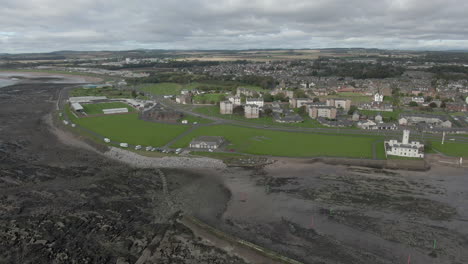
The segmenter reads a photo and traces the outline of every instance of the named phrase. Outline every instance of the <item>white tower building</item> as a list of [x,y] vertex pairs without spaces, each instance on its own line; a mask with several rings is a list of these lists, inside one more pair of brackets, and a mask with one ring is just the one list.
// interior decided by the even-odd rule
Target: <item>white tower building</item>
[[409,140],[410,130],[404,130],[403,133],[402,144],[409,144]]

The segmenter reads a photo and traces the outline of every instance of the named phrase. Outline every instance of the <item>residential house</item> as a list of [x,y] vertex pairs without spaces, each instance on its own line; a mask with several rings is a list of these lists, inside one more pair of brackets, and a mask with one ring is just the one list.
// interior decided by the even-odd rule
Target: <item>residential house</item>
[[218,136],[199,136],[191,141],[189,146],[191,147],[189,148],[206,149],[218,149],[225,141],[224,137]]
[[321,117],[331,119],[336,119],[337,112],[337,108],[333,106],[313,106],[309,107],[309,116],[314,119],[316,119],[319,117]]
[[327,99],[326,104],[328,106],[332,106],[336,108],[341,108],[345,110],[345,111],[349,111],[349,110],[351,106],[351,100],[347,99]]
[[246,101],[246,105],[256,105],[261,108],[264,106],[264,102],[263,98],[247,98]]
[[245,105],[244,108],[244,112],[245,118],[249,118],[250,119],[255,118],[259,118],[260,114],[260,109],[258,105],[251,104],[253,105]]
[[228,100],[233,103],[234,106],[238,106],[241,105],[241,97],[239,96],[230,96],[229,98],[228,96]]
[[230,101],[224,101],[220,102],[220,113],[223,114],[233,114],[233,112],[234,104]]

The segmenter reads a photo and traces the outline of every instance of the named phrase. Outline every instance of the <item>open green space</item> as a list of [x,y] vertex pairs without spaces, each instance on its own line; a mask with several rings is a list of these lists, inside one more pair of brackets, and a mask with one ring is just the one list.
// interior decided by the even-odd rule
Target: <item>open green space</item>
[[430,146],[428,150],[428,152],[432,153],[435,151],[431,151],[431,149],[436,150],[443,153],[444,154],[450,156],[460,157],[464,157],[468,158],[468,144],[459,142],[448,142],[446,141],[442,146],[441,142],[437,141],[432,141]]
[[217,106],[201,106],[194,109],[194,112],[210,116],[222,118],[228,120],[232,120],[253,123],[261,125],[269,126],[288,127],[311,128],[322,128],[326,127],[322,125],[317,121],[308,117],[304,117],[304,122],[300,123],[279,123],[274,121],[272,117],[261,117],[257,119],[248,119],[241,115],[231,114],[233,115],[224,115],[220,114],[219,107]]
[[227,95],[224,93],[214,93],[210,94],[203,94],[197,95],[193,97],[193,101],[194,103],[203,104],[215,104],[223,100],[225,100]]
[[177,125],[148,122],[138,119],[138,114],[132,113],[133,114],[119,115],[112,115],[81,118],[71,118],[73,122],[85,128],[118,142],[124,142],[136,145],[150,145],[156,147],[163,146],[188,129],[188,126]]
[[[383,138],[375,136],[365,136],[367,137],[344,135],[331,135],[300,133],[265,130],[227,125],[215,125],[217,126],[200,127],[185,136],[175,143],[172,147],[187,147],[192,139],[199,136],[224,136],[230,143],[227,149],[232,149],[237,152],[259,155],[284,156],[304,157],[319,156],[332,156],[362,158],[372,158],[372,148],[373,142]],[[378,149],[379,152],[384,149]]]
[[135,110],[134,108],[122,102],[111,102],[107,103],[87,104],[82,104],[85,113],[89,115],[103,114],[103,109],[123,108],[127,108],[129,112],[134,112]]
[[151,84],[141,85],[140,90],[156,95],[175,95],[180,94],[180,91],[184,89],[182,85],[177,83],[158,83],[154,84]]
[[396,120],[398,119],[401,112],[402,111],[396,110],[392,112],[381,111],[365,110],[358,110],[359,113],[363,115],[371,116],[375,116],[380,113],[383,118],[386,118]]
[[195,122],[199,124],[208,124],[214,122],[211,120],[207,119],[191,115],[184,114],[184,117],[179,120],[179,122],[182,122],[183,120],[187,120],[189,124],[193,124]]
[[[133,95],[134,95],[131,90],[127,90],[114,88],[113,87],[93,88],[87,88],[79,87],[81,88],[76,88],[70,91],[70,96],[76,97],[85,96],[105,96],[108,98],[134,98]],[[137,99],[147,99],[147,97],[141,94],[137,94]]]
[[352,101],[352,104],[358,104],[360,103],[371,102],[373,97],[360,94],[349,92],[341,92],[343,93],[338,93],[334,95],[322,96],[318,97],[320,98],[327,99],[335,98],[344,99],[348,99]]

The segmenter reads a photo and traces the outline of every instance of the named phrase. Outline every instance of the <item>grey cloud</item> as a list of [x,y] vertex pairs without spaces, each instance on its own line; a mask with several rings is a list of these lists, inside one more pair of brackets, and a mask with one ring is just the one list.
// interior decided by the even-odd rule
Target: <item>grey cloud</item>
[[468,8],[468,2],[464,0],[385,0],[381,1],[369,0],[220,0],[191,0],[179,1],[145,0],[128,1],[122,0],[107,1],[101,0],[70,0],[66,1],[50,0],[3,0],[0,12],[0,52],[37,52],[70,49],[84,50],[113,49],[119,50],[137,48],[190,49],[296,48],[355,47],[367,47],[413,49],[468,49],[468,16],[464,13]]

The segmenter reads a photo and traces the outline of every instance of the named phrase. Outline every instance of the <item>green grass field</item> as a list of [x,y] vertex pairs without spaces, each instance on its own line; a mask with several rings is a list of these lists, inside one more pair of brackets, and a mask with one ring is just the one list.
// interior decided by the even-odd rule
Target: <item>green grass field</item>
[[[216,125],[218,126],[202,127],[198,128],[175,143],[172,147],[187,147],[191,140],[198,136],[224,136],[231,144],[227,149],[233,149],[237,152],[259,155],[284,156],[304,157],[317,156],[332,156],[362,158],[372,158],[372,143],[381,137],[365,137],[341,135],[325,135],[263,130],[226,125]],[[383,148],[378,150],[383,151]],[[383,155],[380,152],[379,156]]]
[[102,116],[74,119],[72,121],[81,126],[97,133],[112,140],[119,142],[125,142],[130,144],[139,145],[163,146],[188,129],[188,126],[155,123],[143,121],[139,119],[137,113],[131,114]]
[[274,121],[272,117],[261,117],[257,119],[248,119],[243,116],[239,115],[224,115],[220,114],[218,106],[199,106],[194,111],[198,113],[203,114],[210,116],[222,118],[228,120],[233,120],[246,122],[253,123],[261,125],[269,126],[288,127],[311,128],[322,128],[326,127],[322,125],[317,121],[308,117],[301,123],[290,123],[292,124],[284,123],[279,123]]
[[352,102],[352,104],[357,104],[366,102],[370,102],[372,101],[372,97],[370,96],[363,95],[350,92],[344,92],[334,95],[322,96],[318,98],[330,99],[331,98],[350,99]]
[[392,112],[379,111],[367,110],[358,110],[358,111],[361,115],[374,116],[375,116],[380,113],[381,114],[383,118],[391,118],[395,120],[397,120],[398,119],[401,112],[402,111],[397,110]]
[[183,120],[187,120],[190,124],[194,124],[192,123],[197,122],[199,124],[208,124],[213,122],[212,120],[206,119],[200,117],[189,115],[184,114],[184,117],[179,120],[180,123]]
[[[430,144],[432,144],[431,148],[438,151],[443,153],[449,156],[461,157],[465,157],[468,158],[468,144],[464,143],[456,142],[448,142],[446,141],[443,146],[439,141],[436,142],[434,141]],[[428,152],[432,152],[429,148]]]
[[141,90],[155,95],[177,95],[181,93],[179,92],[185,88],[180,84],[174,83],[158,83],[156,84],[150,84],[144,85],[140,87]]
[[[103,88],[76,88],[70,91],[70,96],[105,96],[109,98],[133,98],[132,91],[130,90],[122,90],[110,87],[105,87]],[[137,99],[147,99],[147,97],[141,95],[137,95]]]
[[194,96],[193,99],[194,103],[205,104],[209,103],[214,104],[220,102],[221,100],[225,100],[226,96],[230,96],[223,93],[215,93],[211,94],[203,94]]
[[134,108],[122,102],[111,102],[109,103],[87,104],[82,104],[83,107],[86,114],[90,115],[103,114],[103,109],[122,108],[127,108],[129,112],[134,112],[135,110]]

